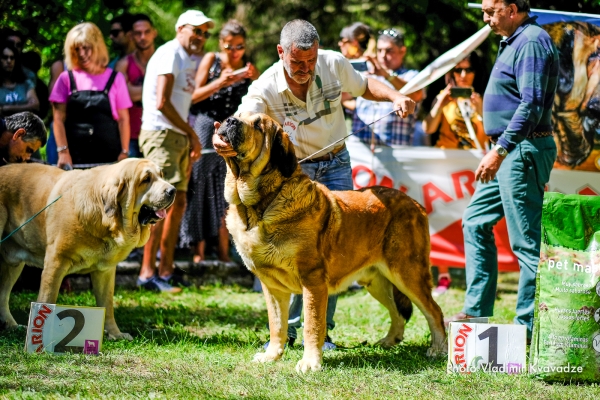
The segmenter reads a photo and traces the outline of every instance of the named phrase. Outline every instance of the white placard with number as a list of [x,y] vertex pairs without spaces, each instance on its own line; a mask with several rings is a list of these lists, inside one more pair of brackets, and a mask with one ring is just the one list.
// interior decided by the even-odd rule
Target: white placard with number
[[105,307],[81,307],[32,302],[30,311],[25,349],[28,352],[39,352],[62,353],[72,352],[88,354],[98,354],[101,350],[104,328]]
[[448,362],[447,369],[448,373],[471,373],[477,371],[491,373],[500,373],[517,374],[526,372],[526,327],[522,325],[496,324],[465,322],[453,322],[449,324],[448,351]]

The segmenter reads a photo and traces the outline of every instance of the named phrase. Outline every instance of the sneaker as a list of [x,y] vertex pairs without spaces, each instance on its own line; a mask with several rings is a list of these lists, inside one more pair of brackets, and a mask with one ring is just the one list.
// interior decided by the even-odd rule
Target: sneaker
[[191,283],[185,279],[182,275],[174,274],[173,274],[168,278],[164,278],[159,276],[158,279],[174,287],[190,287]]
[[433,290],[433,296],[435,297],[439,296],[443,294],[448,290],[451,285],[451,281],[448,277],[444,277],[439,278],[437,287]]
[[[326,336],[322,349],[324,351],[326,351],[334,350],[338,347],[332,342],[332,340],[329,335],[326,335]],[[302,345],[304,346],[304,341],[302,341]]]
[[[290,349],[291,348],[295,346],[294,345],[296,338],[288,337],[287,342],[284,346],[285,349],[289,344]],[[267,341],[263,346],[263,348],[266,350],[268,348],[270,341]]]
[[155,276],[147,280],[142,280],[138,277],[137,284],[138,287],[147,290],[157,292],[176,293],[181,292],[181,288],[172,286],[168,283],[161,279]]

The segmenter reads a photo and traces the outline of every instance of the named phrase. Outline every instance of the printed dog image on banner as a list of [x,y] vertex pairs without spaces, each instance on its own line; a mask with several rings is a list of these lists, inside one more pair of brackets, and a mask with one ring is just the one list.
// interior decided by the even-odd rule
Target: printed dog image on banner
[[600,27],[591,23],[575,21],[571,22],[559,22],[542,26],[550,35],[559,51],[560,57],[559,82],[553,110],[553,121],[558,152],[555,168],[594,171],[600,171],[600,135],[596,132],[600,125]]

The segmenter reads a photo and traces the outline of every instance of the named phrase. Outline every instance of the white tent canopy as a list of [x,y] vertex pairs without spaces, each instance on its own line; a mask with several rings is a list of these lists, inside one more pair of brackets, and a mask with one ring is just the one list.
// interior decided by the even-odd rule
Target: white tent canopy
[[404,86],[400,89],[400,93],[407,95],[424,88],[448,72],[457,64],[478,47],[489,35],[491,29],[487,24],[485,26],[469,38],[455,47],[445,53],[439,57],[430,64]]

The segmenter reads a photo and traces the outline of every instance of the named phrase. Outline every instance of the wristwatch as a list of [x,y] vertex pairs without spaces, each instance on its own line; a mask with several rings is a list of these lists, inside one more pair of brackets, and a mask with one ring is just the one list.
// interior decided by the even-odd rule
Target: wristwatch
[[503,147],[501,145],[497,144],[494,148],[499,156],[504,157],[506,157],[508,153],[508,151]]
[[394,78],[398,76],[396,73],[391,73],[386,79],[386,80],[391,82]]

